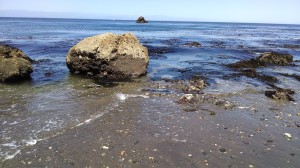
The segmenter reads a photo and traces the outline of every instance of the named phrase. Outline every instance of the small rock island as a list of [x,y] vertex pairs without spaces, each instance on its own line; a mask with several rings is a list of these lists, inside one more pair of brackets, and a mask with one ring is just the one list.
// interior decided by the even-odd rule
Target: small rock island
[[136,21],[136,23],[148,23],[148,21],[142,16],[140,16]]

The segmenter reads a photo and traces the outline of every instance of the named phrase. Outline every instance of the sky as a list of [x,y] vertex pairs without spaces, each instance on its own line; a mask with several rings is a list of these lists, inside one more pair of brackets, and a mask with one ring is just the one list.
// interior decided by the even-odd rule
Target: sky
[[73,18],[100,19],[109,19],[134,20],[139,16],[143,16],[148,20],[192,21],[226,22],[270,23],[300,24],[300,0],[149,0],[145,1],[137,0],[0,0],[0,17],[28,17]]

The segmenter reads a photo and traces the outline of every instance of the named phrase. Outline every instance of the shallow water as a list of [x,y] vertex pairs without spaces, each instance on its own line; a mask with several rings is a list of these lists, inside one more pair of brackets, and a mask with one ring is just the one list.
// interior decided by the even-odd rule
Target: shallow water
[[[0,123],[1,127],[0,158],[2,167],[94,167],[105,166],[114,167],[118,166],[125,167],[200,167],[204,166],[215,167],[286,167],[295,167],[299,166],[300,146],[299,134],[300,116],[299,96],[300,90],[299,80],[281,74],[300,74],[299,62],[294,62],[295,66],[258,68],[257,72],[277,77],[276,86],[295,90],[294,98],[296,102],[278,102],[264,96],[264,91],[272,88],[263,81],[245,76],[229,77],[237,73],[223,65],[245,59],[253,58],[266,51],[286,52],[293,55],[295,60],[300,60],[300,25],[243,24],[229,23],[163,22],[151,22],[147,24],[136,24],[132,21],[107,21],[99,20],[41,19],[0,18],[0,42],[18,47],[33,59],[40,62],[34,65],[34,71],[31,75],[32,80],[17,84],[0,84]],[[120,33],[133,32],[140,39],[141,43],[148,46],[168,48],[169,52],[150,57],[150,63],[147,76],[133,81],[108,84],[78,76],[71,75],[65,64],[65,58],[69,48],[85,37],[108,32]],[[208,85],[203,92],[223,97],[237,105],[234,109],[224,109],[206,102],[201,103],[195,112],[186,112],[186,107],[175,103],[183,93],[173,88],[169,80],[188,80],[194,76],[200,76],[205,79]],[[184,45],[187,41],[199,41],[203,46],[199,48],[191,48]],[[291,133],[292,139],[288,140],[283,133]],[[217,115],[211,115],[213,111]]]

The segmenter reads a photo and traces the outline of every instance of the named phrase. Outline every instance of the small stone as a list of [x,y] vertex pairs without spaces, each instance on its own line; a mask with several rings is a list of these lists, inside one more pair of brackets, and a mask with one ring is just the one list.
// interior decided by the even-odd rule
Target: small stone
[[110,147],[104,146],[102,146],[102,149],[108,150],[109,148]]
[[192,154],[188,154],[189,157],[192,157]]
[[210,115],[216,115],[216,112],[212,111],[211,110]]
[[296,116],[300,116],[300,112],[296,114],[298,115]]
[[226,149],[225,148],[221,148],[220,151],[220,152],[225,153],[226,151]]
[[288,140],[292,140],[292,137],[290,133],[285,133],[282,135],[288,139]]
[[251,164],[249,164],[249,168],[253,168],[255,167]]
[[120,155],[123,156],[127,153],[123,150],[123,151],[120,152]]

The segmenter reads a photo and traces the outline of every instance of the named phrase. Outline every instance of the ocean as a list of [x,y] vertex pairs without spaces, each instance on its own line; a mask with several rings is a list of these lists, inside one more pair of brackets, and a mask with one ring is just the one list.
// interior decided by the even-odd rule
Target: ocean
[[[147,24],[138,24],[133,21],[101,20],[22,18],[0,18],[0,43],[10,45],[21,49],[36,62],[33,66],[34,71],[30,80],[15,84],[0,84],[0,159],[2,167],[114,167],[118,166],[125,167],[199,167],[207,165],[214,167],[246,167],[250,166],[261,167],[297,167],[300,163],[298,157],[300,153],[299,127],[300,123],[300,87],[299,83],[300,69],[300,25],[237,23],[187,22],[151,21]],[[84,38],[108,32],[122,34],[128,32],[135,34],[142,44],[149,49],[150,62],[146,76],[132,81],[104,83],[100,81],[81,76],[70,74],[65,62],[68,50]],[[176,102],[184,93],[174,85],[180,81],[187,81],[196,76],[204,79],[207,85],[202,94],[209,95],[216,95],[234,103],[236,107],[232,109],[225,109],[209,102],[203,102],[190,112]],[[259,77],[248,77],[225,65],[239,61],[253,58],[270,51],[291,54],[295,58],[292,66],[270,66],[256,69],[257,73],[276,78],[272,85]],[[280,88],[293,89],[295,102],[285,102],[269,99],[264,95],[264,91],[274,89],[273,84]],[[201,43],[201,47],[190,47],[185,44],[193,41]],[[285,133],[291,134],[292,138],[287,140]]]

